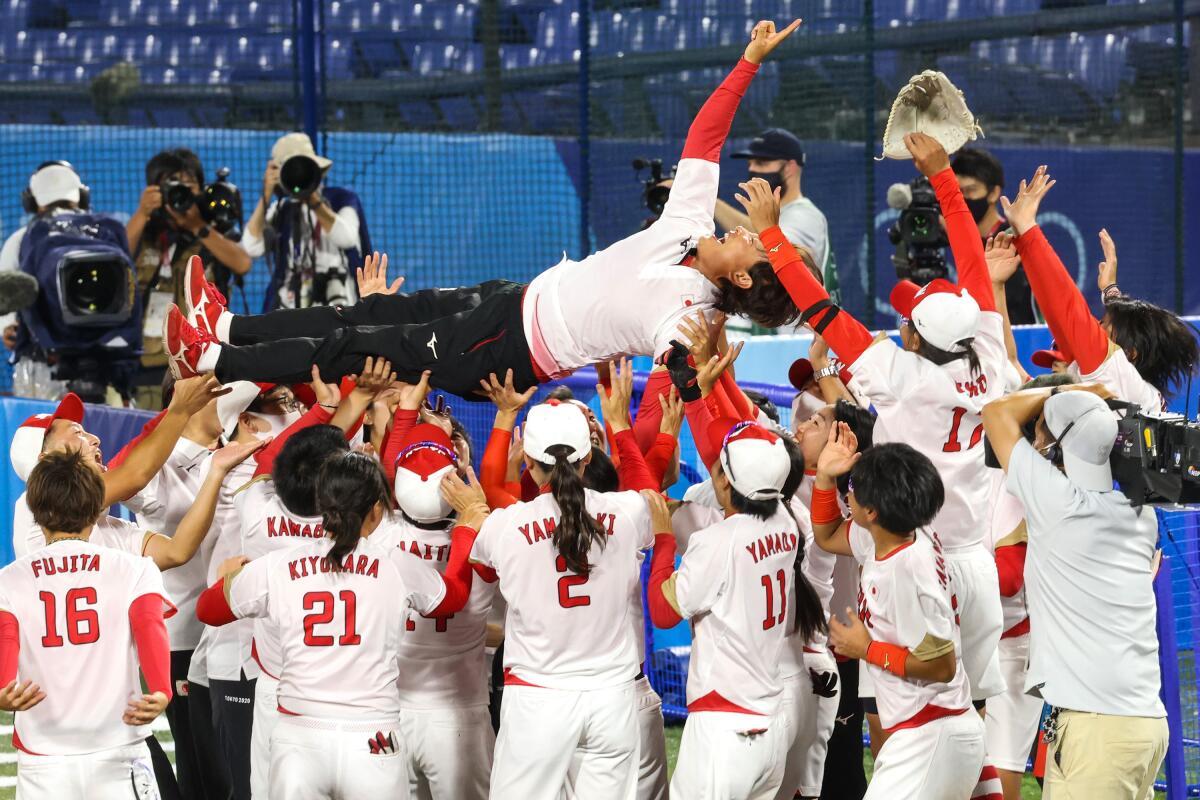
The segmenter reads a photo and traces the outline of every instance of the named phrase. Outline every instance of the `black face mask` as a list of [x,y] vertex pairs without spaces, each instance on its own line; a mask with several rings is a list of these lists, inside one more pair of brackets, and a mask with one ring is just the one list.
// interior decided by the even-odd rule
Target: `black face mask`
[[749,171],[749,179],[757,178],[761,178],[767,182],[770,187],[772,192],[777,188],[781,190],[781,194],[787,191],[784,182],[784,175],[783,168],[775,172],[766,173]]
[[965,199],[966,204],[976,222],[979,223],[986,215],[992,206],[985,195],[984,197],[971,199]]

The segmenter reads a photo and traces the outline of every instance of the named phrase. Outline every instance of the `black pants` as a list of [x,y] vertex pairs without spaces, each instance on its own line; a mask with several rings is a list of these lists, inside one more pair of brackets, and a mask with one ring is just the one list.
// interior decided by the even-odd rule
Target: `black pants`
[[234,800],[246,800],[250,798],[251,741],[254,701],[255,680],[242,680],[234,681],[210,679],[210,690],[212,705],[212,718],[219,750],[229,769]]
[[865,794],[867,785],[863,764],[863,747],[862,734],[864,718],[862,706],[858,694],[858,676],[860,662],[856,660],[838,661],[839,680],[841,688],[835,725],[828,744],[821,796],[821,800],[861,800]]
[[169,759],[163,750],[161,745],[154,735],[149,735],[145,741],[149,750],[152,764],[161,800],[181,800],[181,796],[173,767]]
[[406,295],[371,295],[353,306],[283,309],[259,316],[236,316],[231,323],[229,345],[223,346],[215,373],[222,382],[241,380],[282,383],[310,381],[312,365],[318,365],[322,380],[329,382],[361,372],[366,356],[387,357],[401,381],[416,382],[424,370],[432,370],[431,386],[471,399],[481,380],[494,372],[501,377],[511,367],[518,392],[537,384],[522,326],[521,303],[525,285],[504,281],[491,281],[470,287],[426,290]]
[[[176,748],[175,768],[181,796],[186,800],[226,800],[230,793],[228,772],[216,748],[210,709],[211,703],[207,688],[197,684],[188,684],[187,677],[193,651],[171,651],[171,675],[176,691],[166,710],[166,714]],[[182,685],[187,685],[187,694],[179,693],[178,688]]]

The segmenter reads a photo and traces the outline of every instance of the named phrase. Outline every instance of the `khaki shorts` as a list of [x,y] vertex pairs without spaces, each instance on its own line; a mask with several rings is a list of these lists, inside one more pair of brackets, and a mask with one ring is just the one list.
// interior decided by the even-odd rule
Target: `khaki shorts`
[[1153,784],[1165,756],[1168,740],[1168,726],[1165,718],[1131,717],[1064,710],[1059,713],[1056,740],[1048,748],[1044,795],[1045,800],[1140,800],[1153,798]]

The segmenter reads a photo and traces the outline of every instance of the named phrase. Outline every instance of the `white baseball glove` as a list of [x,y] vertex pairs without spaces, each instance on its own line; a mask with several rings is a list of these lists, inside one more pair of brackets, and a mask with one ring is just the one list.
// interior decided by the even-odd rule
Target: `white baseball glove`
[[941,144],[948,154],[954,153],[968,142],[976,140],[982,131],[966,104],[963,94],[943,72],[927,70],[912,77],[900,91],[892,106],[883,139],[883,157],[907,161],[911,156],[903,140],[907,133],[920,132],[931,136]]

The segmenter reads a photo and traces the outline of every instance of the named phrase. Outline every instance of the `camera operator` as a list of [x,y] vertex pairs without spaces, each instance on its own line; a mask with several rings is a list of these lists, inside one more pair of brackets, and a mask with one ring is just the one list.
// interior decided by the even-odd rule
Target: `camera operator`
[[[1004,170],[998,159],[987,150],[980,148],[963,147],[952,157],[951,166],[956,175],[968,207],[972,214],[984,242],[1009,227],[1008,221],[999,214],[998,205],[1004,187]],[[1017,271],[1006,285],[1007,306],[1011,324],[1035,324],[1037,320],[1035,315],[1031,288],[1023,269],[1019,266]]]
[[357,300],[355,273],[370,245],[361,203],[357,195],[349,189],[324,185],[324,179],[332,161],[316,154],[308,135],[298,132],[285,135],[275,143],[264,174],[263,194],[248,222],[241,246],[252,257],[267,255],[272,274],[263,311],[326,305],[353,305]]
[[[1052,706],[1047,732],[1046,792],[1052,796],[1138,799],[1152,796],[1153,783],[1164,758],[1168,735],[1165,709],[1159,697],[1160,681],[1153,582],[1158,532],[1154,509],[1136,505],[1114,487],[1110,459],[1118,433],[1116,418],[1101,398],[1109,392],[1094,385],[1019,391],[989,403],[982,412],[987,441],[1007,475],[1007,489],[1025,508],[1028,544],[1024,576],[1031,629],[1026,689]],[[1021,427],[1035,423],[1034,442],[1026,440]]]

